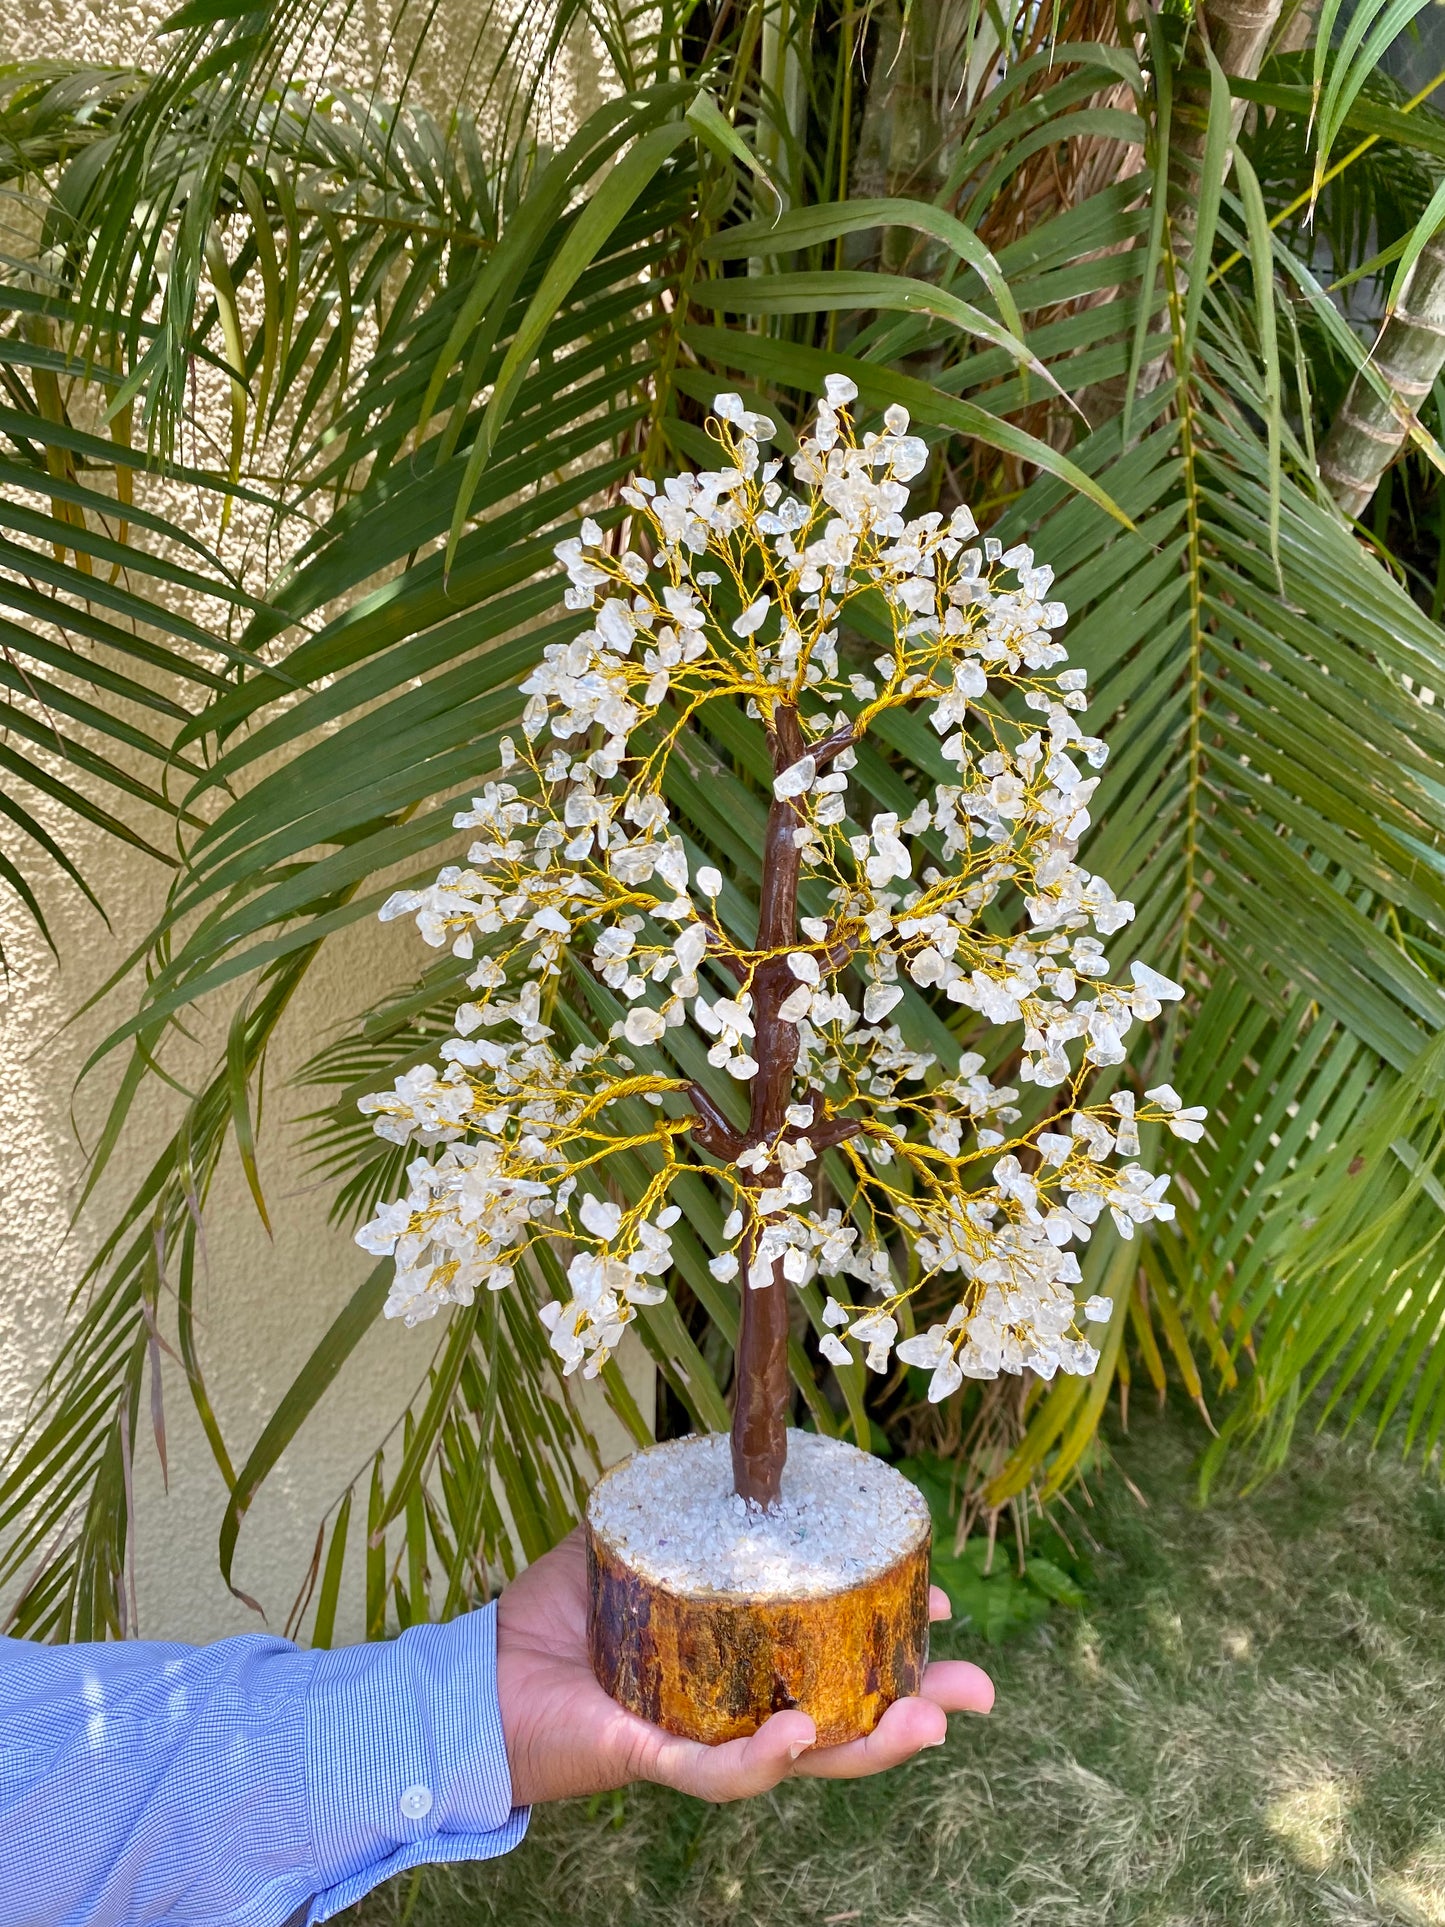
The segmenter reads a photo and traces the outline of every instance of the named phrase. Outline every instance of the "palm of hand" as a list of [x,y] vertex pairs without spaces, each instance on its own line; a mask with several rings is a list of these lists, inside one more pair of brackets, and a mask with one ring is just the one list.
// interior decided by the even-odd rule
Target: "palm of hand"
[[[498,1603],[498,1693],[515,1799],[518,1806],[612,1789],[636,1780],[651,1780],[712,1801],[730,1800],[765,1791],[791,1775],[857,1777],[885,1769],[945,1740],[949,1711],[988,1712],[994,1700],[988,1675],[965,1661],[935,1661],[928,1666],[919,1696],[894,1703],[871,1735],[843,1746],[813,1750],[814,1724],[803,1711],[780,1711],[750,1737],[710,1747],[666,1733],[619,1707],[596,1682],[587,1654],[585,1553],[579,1530],[507,1586]],[[948,1617],[947,1597],[933,1588],[931,1618]]]

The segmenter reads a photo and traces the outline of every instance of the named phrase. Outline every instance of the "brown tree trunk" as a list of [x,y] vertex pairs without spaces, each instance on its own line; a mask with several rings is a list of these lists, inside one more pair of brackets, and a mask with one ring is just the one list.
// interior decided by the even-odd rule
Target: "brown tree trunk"
[[736,1354],[736,1394],[731,1436],[735,1490],[751,1504],[769,1510],[778,1502],[786,1451],[786,1429],[790,1391],[787,1351],[789,1331],[787,1288],[779,1266],[774,1263],[768,1285],[754,1287],[749,1281],[753,1242],[751,1235],[742,1242],[741,1321]]
[[[740,1279],[742,1314],[736,1358],[732,1453],[736,1491],[750,1504],[769,1510],[778,1503],[786,1451],[786,1428],[789,1397],[787,1285],[776,1263],[766,1284],[754,1285],[750,1280],[755,1231],[744,1238]],[[758,965],[753,978],[754,1052],[758,1066],[750,1088],[750,1115],[744,1143],[750,1145],[775,1139],[785,1126],[798,1047],[797,1028],[779,1019],[778,1008],[797,983],[780,954]],[[770,806],[763,855],[761,902],[756,948],[761,953],[786,951],[796,943],[796,906],[801,857],[792,832],[805,821],[795,800],[774,798]],[[801,759],[805,748],[795,709],[779,704],[771,739],[775,775]],[[778,1181],[775,1169],[747,1174],[750,1189]]]

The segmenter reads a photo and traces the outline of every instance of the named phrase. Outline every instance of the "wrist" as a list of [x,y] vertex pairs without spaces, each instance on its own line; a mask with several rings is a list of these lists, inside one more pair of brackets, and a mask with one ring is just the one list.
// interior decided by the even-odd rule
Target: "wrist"
[[498,1721],[512,1788],[513,1802],[519,1806],[537,1805],[549,1797],[534,1770],[533,1751],[526,1732],[526,1667],[508,1590],[501,1595],[495,1605],[495,1688]]

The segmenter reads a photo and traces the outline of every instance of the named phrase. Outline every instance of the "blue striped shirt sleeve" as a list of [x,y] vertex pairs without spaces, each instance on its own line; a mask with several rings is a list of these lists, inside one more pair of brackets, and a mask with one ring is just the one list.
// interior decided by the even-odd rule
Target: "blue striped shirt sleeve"
[[0,1927],[281,1927],[304,1907],[307,1922],[324,1922],[386,1878],[426,1861],[492,1858],[520,1841],[529,1816],[514,1807],[496,1690],[495,1607],[441,1626],[415,1627],[393,1641],[328,1652],[303,1652],[279,1638],[247,1635],[204,1648],[152,1643],[51,1647],[0,1638]]

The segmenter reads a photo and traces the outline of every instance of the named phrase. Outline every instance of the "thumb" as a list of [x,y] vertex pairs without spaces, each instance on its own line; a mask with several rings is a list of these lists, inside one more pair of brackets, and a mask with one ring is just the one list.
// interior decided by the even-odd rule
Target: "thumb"
[[767,1791],[792,1774],[798,1758],[816,1743],[816,1729],[810,1716],[800,1711],[784,1711],[773,1715],[752,1736],[713,1746],[665,1735],[658,1748],[647,1777],[685,1793],[714,1802],[732,1801]]

